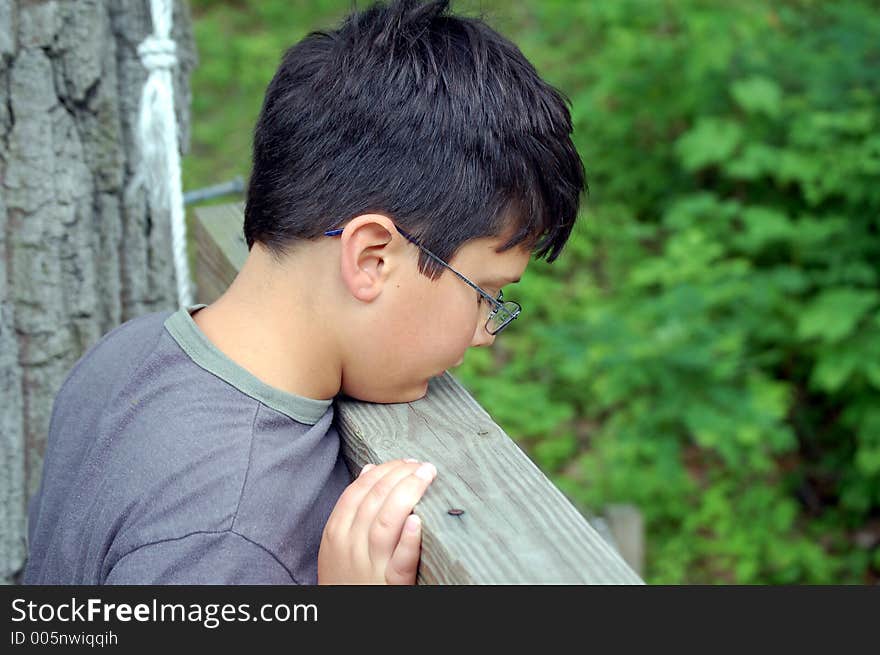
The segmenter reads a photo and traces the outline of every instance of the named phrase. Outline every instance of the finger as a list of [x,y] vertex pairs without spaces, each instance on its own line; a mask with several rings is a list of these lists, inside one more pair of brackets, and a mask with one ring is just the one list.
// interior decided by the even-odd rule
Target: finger
[[347,536],[352,522],[363,497],[375,482],[391,471],[400,466],[414,466],[417,460],[392,460],[378,465],[368,464],[363,467],[359,475],[343,492],[337,501],[325,525],[324,531],[333,541]]
[[[377,464],[371,463],[366,463],[361,469],[356,477],[359,477],[367,472],[372,469],[377,467]],[[387,465],[399,462],[414,463],[418,463],[419,460],[412,458],[404,458],[400,460],[392,460],[384,464]]]
[[416,461],[408,462],[401,460],[394,460],[379,465],[365,472],[346,489],[337,503],[338,514],[335,518],[340,530],[350,531],[356,521],[366,498],[371,494],[383,497],[396,485],[398,480],[416,470],[419,465]]
[[386,498],[402,479],[409,477],[420,468],[421,463],[408,463],[405,465],[396,467],[374,482],[366,492],[362,494],[360,503],[353,518],[350,528],[354,539],[356,531],[359,533],[358,537],[363,539],[360,543],[365,545],[369,527],[377,512],[384,502]]
[[[404,523],[435,477],[437,469],[431,464],[425,463],[416,472],[400,480],[394,488],[386,497],[376,512],[375,517],[370,524],[367,538],[369,546],[369,555],[372,562],[387,561],[391,556],[400,539]],[[359,526],[352,529],[357,530]]]
[[[411,477],[414,472],[420,468],[420,463],[412,462],[392,468],[383,476],[375,481],[366,493],[362,496],[361,501],[350,523],[343,534],[349,545],[350,559],[359,563],[362,568],[368,567],[374,570],[376,566],[380,565],[379,571],[384,571],[388,559],[391,553],[391,547],[379,554],[377,559],[372,558],[377,549],[371,549],[369,542],[370,527],[378,510],[382,505],[385,499],[399,483],[403,479]],[[396,527],[398,536],[400,531],[399,523]],[[372,475],[372,470],[367,475]],[[400,519],[401,523],[405,516]]]
[[[349,528],[349,537],[352,542],[362,547],[364,556],[369,557],[371,552],[368,541],[371,526],[375,519],[376,515],[388,496],[401,480],[411,477],[423,465],[417,464],[408,464],[397,468],[376,482],[363,497]],[[397,526],[398,533],[402,523],[408,511],[399,519]],[[383,557],[383,567],[391,552],[390,547]]]
[[420,517],[411,513],[406,520],[398,543],[387,565],[385,572],[386,582],[391,585],[410,585],[415,584],[421,551],[422,530]]

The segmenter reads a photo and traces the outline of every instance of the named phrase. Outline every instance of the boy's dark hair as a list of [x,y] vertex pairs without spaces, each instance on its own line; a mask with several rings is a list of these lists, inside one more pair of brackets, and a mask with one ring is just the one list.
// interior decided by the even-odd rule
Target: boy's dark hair
[[[288,50],[268,88],[254,134],[252,171],[247,192],[244,233],[248,248],[260,240],[280,262],[296,240],[315,239],[362,213],[384,213],[436,255],[448,262],[462,244],[474,238],[499,236],[505,229],[518,228],[500,252],[520,244],[552,263],[570,236],[586,182],[583,165],[571,140],[570,100],[542,80],[517,47],[479,19],[448,15],[448,0],[421,3],[414,0],[399,0],[388,5],[377,3],[362,11],[353,11],[335,31],[314,31]],[[422,251],[418,269],[435,280],[443,268]]]

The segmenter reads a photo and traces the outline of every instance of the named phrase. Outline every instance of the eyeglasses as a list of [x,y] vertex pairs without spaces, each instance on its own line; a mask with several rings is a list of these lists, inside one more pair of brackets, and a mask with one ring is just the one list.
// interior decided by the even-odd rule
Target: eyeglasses
[[[448,269],[464,282],[477,291],[481,298],[487,301],[490,309],[485,326],[488,333],[492,335],[498,334],[520,315],[522,308],[516,301],[504,300],[502,291],[499,290],[497,297],[492,297],[482,289],[437,256],[416,241],[414,237],[395,225],[398,232],[443,266]],[[325,236],[337,236],[344,232],[344,227],[324,232]]]

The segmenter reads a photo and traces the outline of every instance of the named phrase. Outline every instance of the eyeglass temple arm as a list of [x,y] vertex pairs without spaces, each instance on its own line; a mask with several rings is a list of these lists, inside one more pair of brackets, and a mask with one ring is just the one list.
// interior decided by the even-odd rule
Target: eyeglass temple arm
[[[424,246],[418,243],[416,239],[400,228],[395,225],[396,229],[405,237],[443,266],[448,269],[490,302],[493,307],[497,309],[502,304],[490,296],[460,273],[454,269]],[[325,236],[338,236],[344,231],[344,227],[324,232]]]

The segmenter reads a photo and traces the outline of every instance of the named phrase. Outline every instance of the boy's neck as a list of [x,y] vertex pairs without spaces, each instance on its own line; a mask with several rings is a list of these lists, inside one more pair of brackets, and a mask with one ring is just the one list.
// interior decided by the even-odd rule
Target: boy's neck
[[255,244],[240,272],[228,289],[215,302],[193,313],[194,323],[218,349],[233,361],[270,386],[301,397],[324,400],[331,399],[339,393],[341,386],[341,358],[329,325],[330,319],[321,315],[320,295],[310,286],[308,277],[315,279],[314,268],[305,265],[296,270],[280,270],[260,244]]

